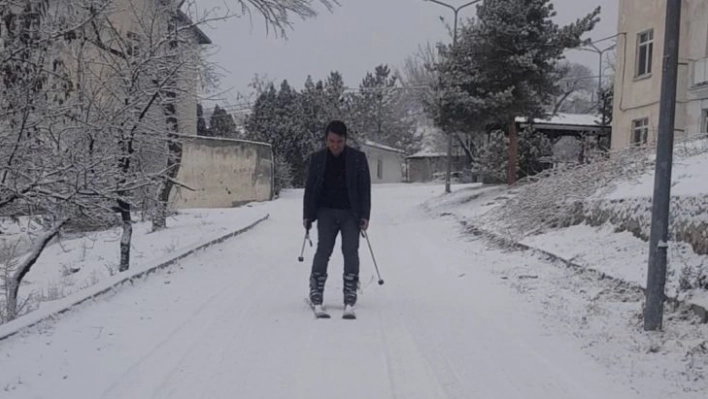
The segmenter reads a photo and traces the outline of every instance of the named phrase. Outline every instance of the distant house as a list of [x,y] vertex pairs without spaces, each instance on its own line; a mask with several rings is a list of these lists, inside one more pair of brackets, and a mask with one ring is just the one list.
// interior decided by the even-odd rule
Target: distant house
[[[429,150],[423,150],[406,158],[406,170],[407,172],[406,181],[411,182],[429,182],[444,179],[447,169],[447,153],[437,152]],[[453,155],[452,160],[452,177],[459,177],[467,164],[466,157],[459,155]]]
[[368,159],[372,183],[399,183],[404,181],[404,173],[405,151],[366,140],[357,143],[359,149],[365,153]]

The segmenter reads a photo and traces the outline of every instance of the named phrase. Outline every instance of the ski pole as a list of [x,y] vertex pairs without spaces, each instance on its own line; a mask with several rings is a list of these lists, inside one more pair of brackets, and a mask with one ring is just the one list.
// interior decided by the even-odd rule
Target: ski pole
[[303,262],[304,261],[304,257],[302,256],[304,255],[305,243],[309,241],[311,248],[312,246],[312,242],[310,239],[309,234],[309,230],[307,230],[304,238],[302,246],[301,253],[298,259],[299,262]]
[[365,236],[368,245],[377,274],[379,279],[378,282],[379,285],[383,285],[384,283],[383,279],[381,278],[377,264],[374,255],[368,236],[364,230],[363,229],[361,233],[364,238]]

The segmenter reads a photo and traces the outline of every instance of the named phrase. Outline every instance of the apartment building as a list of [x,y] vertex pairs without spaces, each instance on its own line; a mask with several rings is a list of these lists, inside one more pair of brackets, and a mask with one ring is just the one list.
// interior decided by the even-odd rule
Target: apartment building
[[[619,6],[615,92],[613,109],[612,150],[636,146],[654,146],[657,140],[661,88],[666,8],[666,0],[619,0]],[[708,0],[683,0],[679,60],[675,130],[675,136],[677,140],[708,132]]]

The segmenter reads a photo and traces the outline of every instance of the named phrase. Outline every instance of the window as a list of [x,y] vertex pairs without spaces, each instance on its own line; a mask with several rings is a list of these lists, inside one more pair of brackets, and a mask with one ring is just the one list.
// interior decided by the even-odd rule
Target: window
[[708,109],[703,109],[702,112],[700,130],[699,134],[700,133],[708,133]]
[[704,85],[704,84],[708,83],[708,57],[703,59],[694,61],[693,64],[694,69],[693,82],[694,86]]
[[383,177],[383,161],[380,159],[378,159],[377,166],[377,177],[378,179],[382,179]]
[[653,46],[653,30],[649,30],[638,34],[638,39],[637,64],[636,77],[642,77],[651,74],[652,70]]
[[643,119],[634,120],[632,123],[632,136],[631,141],[632,145],[637,146],[642,146],[647,144],[648,138],[648,131],[649,123],[648,118],[641,118]]

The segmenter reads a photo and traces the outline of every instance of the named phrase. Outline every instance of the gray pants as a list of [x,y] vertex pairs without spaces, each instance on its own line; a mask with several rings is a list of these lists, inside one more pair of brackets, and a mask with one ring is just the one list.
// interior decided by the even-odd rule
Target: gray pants
[[335,245],[337,236],[341,232],[341,245],[344,262],[344,273],[343,277],[344,283],[343,292],[345,304],[354,305],[357,299],[357,291],[359,280],[359,240],[360,230],[359,221],[350,210],[330,209],[325,208],[318,210],[317,218],[318,244],[313,261],[310,279],[310,299],[313,304],[322,304],[324,288],[327,277],[328,264]]

